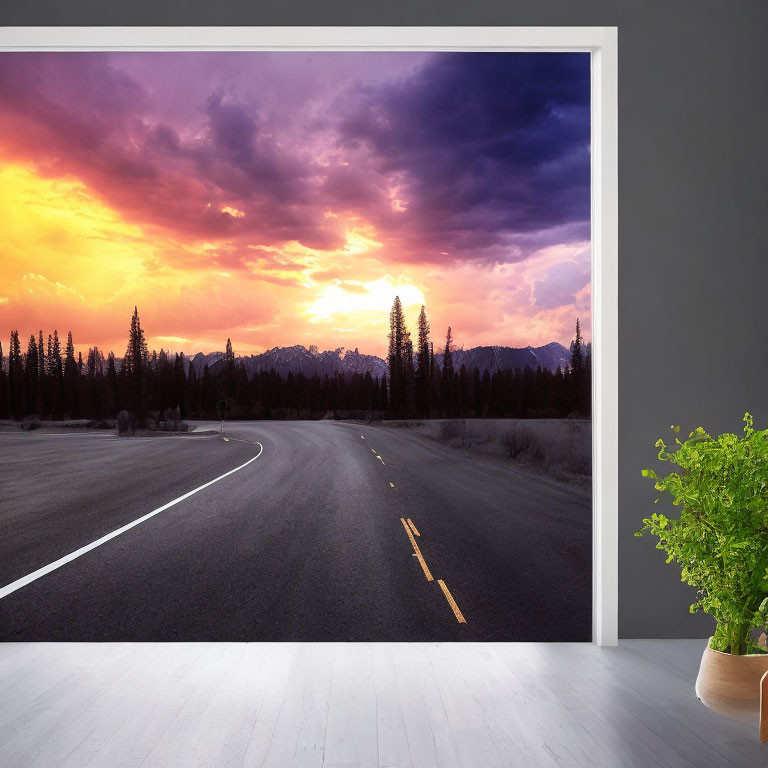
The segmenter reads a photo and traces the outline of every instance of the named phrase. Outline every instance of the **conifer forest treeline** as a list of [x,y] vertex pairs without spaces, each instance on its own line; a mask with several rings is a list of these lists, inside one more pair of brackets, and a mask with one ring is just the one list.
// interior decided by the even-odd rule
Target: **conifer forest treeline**
[[71,331],[63,348],[59,333],[31,335],[24,351],[18,331],[12,331],[7,352],[0,347],[0,419],[87,419],[97,421],[129,417],[135,427],[152,420],[174,422],[188,418],[294,419],[301,418],[462,418],[485,417],[543,418],[590,417],[591,396],[591,358],[589,345],[584,344],[578,319],[569,364],[553,372],[546,368],[486,371],[454,365],[452,331],[448,328],[444,343],[434,345],[424,306],[419,316],[415,346],[408,331],[400,299],[396,297],[390,315],[388,376],[374,377],[370,372],[306,376],[302,373],[261,371],[249,376],[243,364],[236,358],[228,338],[224,358],[198,372],[183,354],[149,351],[136,308],[132,316],[125,355],[119,360],[112,351],[105,356],[99,348],[90,348],[85,358],[75,351]]

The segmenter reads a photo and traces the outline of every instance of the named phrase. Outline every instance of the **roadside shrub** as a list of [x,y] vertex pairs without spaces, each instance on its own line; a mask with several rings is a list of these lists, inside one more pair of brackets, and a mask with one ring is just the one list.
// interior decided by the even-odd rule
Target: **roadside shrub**
[[161,412],[157,410],[151,414],[151,419],[146,427],[152,431],[177,432],[187,432],[189,429],[189,425],[181,420],[179,408],[174,409],[166,409]]
[[464,420],[448,420],[439,422],[438,439],[442,441],[449,441],[464,437],[466,433],[466,424]]
[[501,441],[510,457],[514,459],[542,465],[549,469],[576,475],[592,476],[592,461],[590,435],[584,432],[584,427],[578,422],[569,422],[566,429],[548,430],[539,425],[515,424],[506,430],[502,436]]
[[114,429],[116,426],[116,422],[112,420],[101,418],[103,419],[97,419],[91,420],[86,423],[85,427],[91,429]]
[[134,430],[132,414],[125,410],[121,410],[117,416],[117,424],[118,434],[121,435],[133,434],[135,430]]
[[531,432],[524,428],[515,425],[503,434],[501,440],[502,444],[506,449],[510,458],[516,458],[530,450],[531,444]]
[[535,465],[552,475],[567,480],[574,476],[588,478],[592,475],[591,422],[586,420],[540,419],[510,420],[476,419],[462,420],[458,419],[428,422],[420,431],[424,436],[455,448],[480,451],[506,456],[518,462]]

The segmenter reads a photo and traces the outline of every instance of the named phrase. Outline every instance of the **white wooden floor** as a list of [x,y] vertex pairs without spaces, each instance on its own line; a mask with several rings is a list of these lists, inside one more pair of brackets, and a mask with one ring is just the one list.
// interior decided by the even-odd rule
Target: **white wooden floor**
[[156,768],[252,766],[349,768],[361,766],[433,767],[604,766],[608,768],[667,766],[768,766],[768,745],[759,745],[755,728],[715,716],[696,700],[693,685],[704,641],[624,641],[617,650],[577,644],[7,644],[0,646],[0,765],[6,768],[106,767]]

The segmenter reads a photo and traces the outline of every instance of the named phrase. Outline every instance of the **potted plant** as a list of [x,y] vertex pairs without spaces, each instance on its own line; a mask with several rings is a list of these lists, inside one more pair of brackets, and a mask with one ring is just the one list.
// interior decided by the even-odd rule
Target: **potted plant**
[[[676,465],[678,470],[661,477],[652,469],[643,470],[643,475],[652,479],[658,491],[669,494],[681,513],[676,519],[657,512],[643,520],[643,526],[635,535],[649,533],[658,538],[657,548],[667,552],[667,562],[676,561],[681,565],[681,580],[697,589],[698,599],[690,607],[691,613],[702,609],[716,620],[716,630],[704,651],[696,685],[697,696],[711,709],[733,717],[754,718],[759,706],[761,681],[768,671],[768,653],[765,637],[768,622],[768,430],[754,430],[752,416],[747,412],[743,435],[724,434],[714,438],[699,426],[684,442],[677,437],[681,427],[672,427],[676,445],[670,448],[660,439],[656,444],[659,460]],[[764,714],[768,720],[767,700]]]

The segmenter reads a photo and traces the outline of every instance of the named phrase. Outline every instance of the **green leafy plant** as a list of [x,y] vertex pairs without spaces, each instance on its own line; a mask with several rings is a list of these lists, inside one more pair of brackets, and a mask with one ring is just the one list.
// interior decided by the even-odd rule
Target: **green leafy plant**
[[760,605],[753,619],[753,622],[760,633],[757,643],[758,649],[763,652],[768,652],[768,597],[766,597]]
[[[768,451],[768,430],[755,431],[751,415],[746,413],[744,435],[724,434],[714,438],[699,427],[683,443],[676,435],[672,449],[661,440],[657,441],[658,460],[676,465],[679,469],[660,478],[653,469],[643,470],[643,476],[653,479],[657,490],[671,495],[674,505],[682,508],[678,519],[655,513],[643,520],[643,526],[635,535],[652,534],[658,538],[657,548],[667,552],[667,562],[676,561],[681,565],[681,580],[697,589],[699,599],[689,607],[692,613],[700,609],[713,616],[717,624],[711,647],[716,650],[736,654],[765,652],[765,645],[752,641],[754,630],[768,628]],[[681,427],[671,427],[677,435]]]

